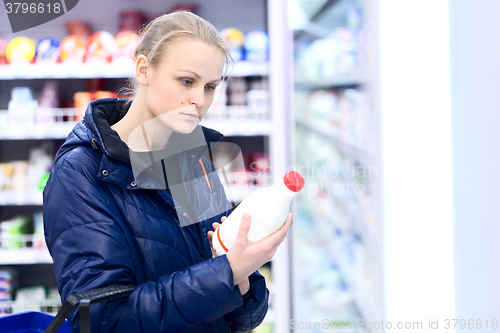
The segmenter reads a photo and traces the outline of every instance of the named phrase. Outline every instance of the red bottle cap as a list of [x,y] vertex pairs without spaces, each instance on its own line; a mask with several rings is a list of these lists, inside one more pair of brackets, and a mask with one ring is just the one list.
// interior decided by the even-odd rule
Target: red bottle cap
[[304,179],[298,172],[291,170],[283,177],[283,181],[287,188],[291,190],[291,191],[298,192],[303,188],[305,184],[305,180]]

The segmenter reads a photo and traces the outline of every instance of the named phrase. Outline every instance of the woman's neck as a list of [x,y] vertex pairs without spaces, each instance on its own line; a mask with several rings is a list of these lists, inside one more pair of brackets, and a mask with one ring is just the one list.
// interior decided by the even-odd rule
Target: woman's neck
[[138,95],[133,101],[126,115],[118,122],[110,127],[117,132],[122,141],[124,141],[131,150],[136,151],[145,151],[158,150],[164,148],[172,132],[172,130],[164,125],[158,118],[154,116],[148,108],[142,93]]

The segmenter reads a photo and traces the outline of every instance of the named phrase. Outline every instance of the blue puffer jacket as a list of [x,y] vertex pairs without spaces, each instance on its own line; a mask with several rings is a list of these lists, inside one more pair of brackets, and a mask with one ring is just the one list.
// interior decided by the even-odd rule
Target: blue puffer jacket
[[[168,185],[155,178],[152,167],[141,174],[141,183],[134,177],[128,147],[110,127],[125,115],[129,108],[123,99],[102,99],[90,103],[83,120],[77,124],[57,153],[53,169],[43,193],[43,210],[46,243],[53,258],[56,278],[62,301],[74,293],[116,284],[134,284],[138,286],[129,298],[111,301],[91,307],[92,332],[214,332],[247,332],[261,323],[267,311],[269,293],[262,275],[255,271],[250,277],[250,290],[244,297],[233,283],[233,275],[226,255],[212,258],[207,232],[212,229],[212,223],[229,214],[231,209],[221,184],[210,162],[203,156],[208,148],[176,153],[177,169],[183,179],[189,179],[191,185],[186,187],[186,197],[191,207],[182,207],[172,196]],[[191,140],[191,134],[172,133],[167,147],[175,152],[176,144]],[[221,133],[200,126],[207,142],[218,142],[223,138]],[[79,332],[79,318],[77,309],[68,317],[73,332]],[[200,157],[206,167],[211,187],[210,191],[199,161]],[[202,222],[190,220],[196,215]]]

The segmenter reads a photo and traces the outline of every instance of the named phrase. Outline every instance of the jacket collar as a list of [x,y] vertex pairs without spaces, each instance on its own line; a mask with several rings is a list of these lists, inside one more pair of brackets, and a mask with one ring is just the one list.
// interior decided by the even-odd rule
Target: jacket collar
[[[107,182],[116,184],[129,189],[137,189],[138,185],[134,185],[134,176],[131,165],[131,156],[133,161],[137,161],[136,156],[120,138],[117,132],[110,127],[123,118],[128,111],[131,103],[128,99],[107,98],[93,101],[89,105],[85,113],[83,121],[92,132],[94,136],[91,143],[94,149],[99,149],[103,151],[103,156],[97,177]],[[198,125],[191,134],[172,133],[167,144],[170,154],[187,154],[195,156],[195,161],[202,157],[206,152],[223,139],[223,135],[215,130]]]

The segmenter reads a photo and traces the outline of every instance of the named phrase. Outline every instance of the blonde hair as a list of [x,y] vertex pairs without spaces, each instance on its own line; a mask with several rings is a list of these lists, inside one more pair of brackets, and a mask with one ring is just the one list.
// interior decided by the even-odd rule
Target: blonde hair
[[[234,66],[234,60],[230,54],[230,48],[224,39],[212,24],[193,13],[186,11],[177,11],[157,17],[141,30],[140,34],[142,38],[133,55],[137,58],[142,55],[146,57],[153,68],[156,68],[159,64],[166,48],[170,44],[182,38],[193,38],[214,46],[220,49],[225,55],[225,65],[226,69],[222,77],[223,83],[228,80],[227,71]],[[129,86],[124,89],[121,89],[119,94],[123,93],[134,96],[138,87],[138,83],[135,76],[129,80]]]

